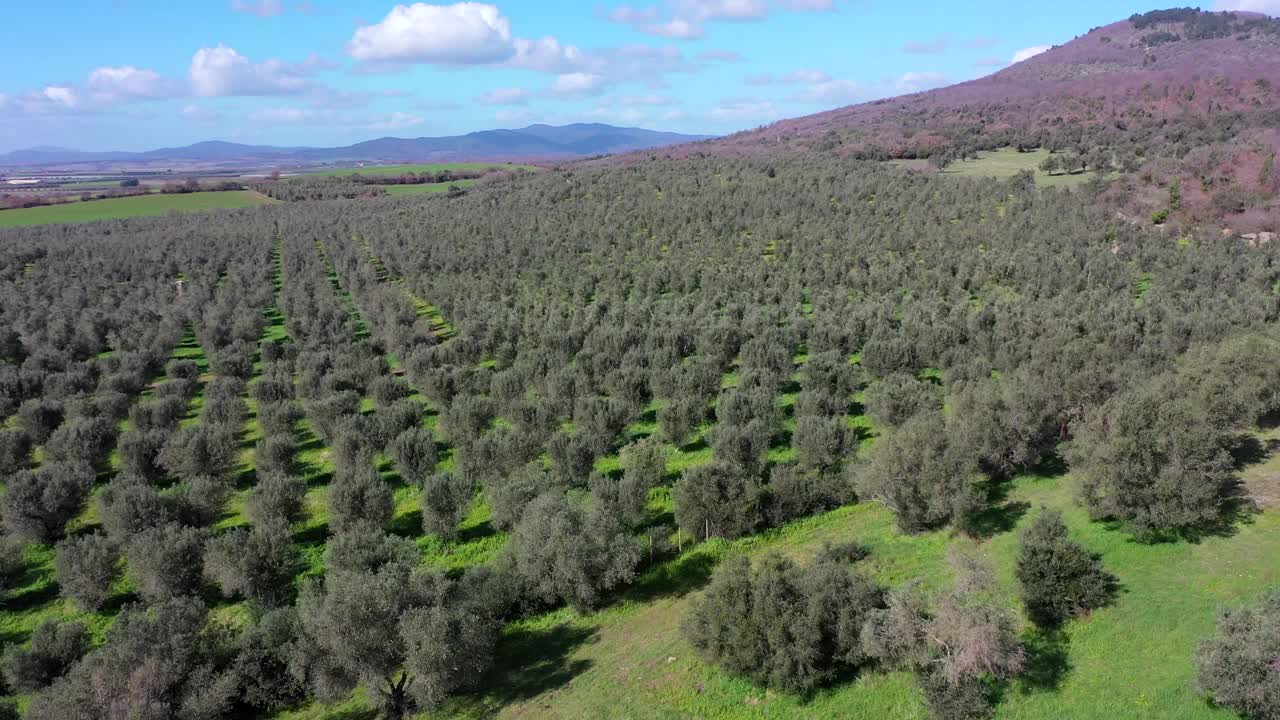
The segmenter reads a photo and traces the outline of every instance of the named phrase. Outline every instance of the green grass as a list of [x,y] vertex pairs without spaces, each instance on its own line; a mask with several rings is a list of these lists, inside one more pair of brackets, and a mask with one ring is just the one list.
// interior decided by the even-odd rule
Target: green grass
[[464,162],[462,163],[431,163],[421,164],[375,165],[356,168],[342,168],[305,173],[306,175],[337,176],[358,174],[365,175],[399,175],[411,172],[417,174],[447,171],[482,172],[492,168],[507,170],[519,169],[537,171],[542,169],[535,166],[525,165],[515,165],[504,163]]
[[220,209],[242,208],[276,203],[271,199],[252,191],[219,191],[184,194],[157,194],[0,211],[0,227],[32,226],[45,224],[83,222],[106,219],[164,215],[170,212],[199,212]]
[[[949,546],[971,547],[992,560],[1009,606],[1017,606],[1013,567],[1017,546],[1017,532],[1007,531],[982,544],[942,532],[907,537],[897,531],[890,512],[875,503],[846,507],[751,539],[700,545],[649,572],[622,599],[599,613],[583,615],[564,609],[509,625],[498,650],[498,668],[483,680],[484,692],[452,703],[438,717],[496,718],[921,718],[927,717],[919,691],[906,673],[870,672],[807,698],[763,691],[700,660],[682,638],[678,623],[713,566],[732,554],[778,551],[806,562],[824,542],[859,540],[873,550],[861,567],[887,586],[921,578],[927,590],[943,589],[950,580],[945,558]],[[1039,643],[1033,656],[1034,679],[1015,682],[1006,691],[995,717],[1040,720],[1080,718],[1226,719],[1234,716],[1212,707],[1194,692],[1192,655],[1199,639],[1212,632],[1218,607],[1250,601],[1264,588],[1280,583],[1280,514],[1265,514],[1240,527],[1234,536],[1208,539],[1199,544],[1143,545],[1104,523],[1091,523],[1074,502],[1071,478],[1022,477],[1014,483],[1006,508],[1032,507],[1016,523],[1023,527],[1043,505],[1062,509],[1076,539],[1102,555],[1109,569],[1119,577],[1123,589],[1113,605],[1067,626],[1059,643]]]
[[[1002,179],[1013,177],[1025,169],[1034,172],[1037,185],[1047,187],[1071,187],[1082,184],[1095,176],[1094,172],[1050,174],[1039,169],[1039,165],[1050,155],[1048,149],[1039,149],[1023,153],[1014,148],[1003,148],[998,150],[980,152],[978,159],[953,162],[940,172],[944,175],[967,177],[990,177]],[[920,160],[892,160],[890,164],[910,169],[930,170],[928,163]]]
[[1039,169],[1039,165],[1050,155],[1048,149],[1042,149],[1021,153],[1014,148],[1005,148],[994,151],[979,153],[979,159],[958,161],[949,165],[943,170],[943,174],[968,177],[983,177],[1010,178],[1025,170],[1034,171],[1037,184],[1048,187],[1072,187],[1083,183],[1094,177],[1095,173],[1089,172],[1072,174],[1066,173],[1050,174]]
[[398,185],[392,185],[384,186],[390,195],[438,194],[447,192],[451,187],[468,188],[474,186],[479,181],[475,179],[466,179],[447,182]]

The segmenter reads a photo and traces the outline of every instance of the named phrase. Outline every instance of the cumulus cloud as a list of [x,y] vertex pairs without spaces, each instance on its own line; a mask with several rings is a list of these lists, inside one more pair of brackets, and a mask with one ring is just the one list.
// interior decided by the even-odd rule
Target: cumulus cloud
[[[699,38],[705,35],[704,23],[716,21],[746,21],[761,20],[768,16],[769,8],[765,0],[670,0],[665,10],[660,10],[654,6],[639,8],[629,5],[621,5],[603,13],[603,18],[613,22],[630,25],[638,32],[674,39],[687,40]],[[795,0],[782,3],[782,7],[790,9],[821,9],[823,8],[793,7],[796,1],[802,6],[813,5],[815,0]]]
[[289,64],[273,59],[255,64],[232,48],[220,44],[212,48],[200,48],[193,57],[188,71],[192,94],[207,97],[228,96],[260,96],[298,94],[314,87],[308,78],[317,71],[333,67],[317,55],[300,64]]
[[562,98],[577,97],[599,94],[604,89],[604,78],[597,74],[578,72],[559,75],[549,89],[549,95]]
[[1052,47],[1048,45],[1039,45],[1022,49],[1015,52],[1010,63],[1015,64],[1021,62],[1048,51]]
[[221,113],[211,109],[194,104],[186,104],[179,112],[179,116],[188,122],[192,122],[200,124],[211,124],[222,119]]
[[475,101],[485,105],[526,105],[531,94],[528,90],[521,88],[497,88],[477,97]]
[[947,75],[940,72],[907,72],[898,78],[893,85],[896,90],[903,93],[915,93],[945,85],[948,81]]
[[516,54],[509,20],[494,5],[472,2],[464,2],[443,6],[420,3],[409,5],[396,5],[380,23],[359,27],[347,45],[347,53],[358,61],[380,63],[425,63],[447,65],[473,65],[499,63],[507,60]]
[[1245,11],[1257,12],[1280,17],[1280,0],[1215,0],[1214,10]]
[[87,84],[88,89],[105,100],[124,99],[151,99],[168,97],[179,93],[175,84],[166,80],[157,72],[132,66],[120,67],[99,67],[90,73]]
[[836,6],[836,0],[782,0],[782,4],[786,9],[797,12],[817,12],[834,10]]
[[763,0],[675,0],[672,7],[677,17],[688,17],[698,21],[717,20],[758,20],[767,16],[768,8]]
[[710,110],[705,117],[714,122],[729,123],[760,122],[775,119],[781,115],[778,109],[772,102],[766,100],[748,99],[727,99],[722,101]]
[[514,56],[509,60],[509,65],[519,68],[551,73],[561,73],[570,72],[580,68],[585,61],[585,55],[579,48],[569,45],[562,45],[556,37],[546,36],[537,40],[515,39],[513,43]]
[[853,103],[865,96],[866,90],[864,86],[856,81],[848,80],[829,79],[810,84],[800,93],[792,98],[797,101],[827,105],[843,105]]
[[285,8],[283,0],[232,0],[231,6],[234,11],[244,13],[256,15],[260,17],[267,17],[280,15],[285,12]]
[[410,113],[400,112],[394,112],[386,116],[372,121],[362,126],[364,129],[382,131],[396,131],[420,125],[425,121],[422,117]]

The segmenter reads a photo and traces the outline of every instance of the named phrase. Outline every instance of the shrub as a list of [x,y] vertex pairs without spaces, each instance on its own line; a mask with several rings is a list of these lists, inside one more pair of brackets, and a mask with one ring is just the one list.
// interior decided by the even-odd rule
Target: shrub
[[38,625],[32,635],[28,649],[18,645],[11,645],[5,649],[2,660],[4,677],[9,686],[18,692],[27,693],[43,688],[62,675],[88,651],[89,639],[85,626],[78,622],[61,623],[51,620],[45,620]]
[[883,592],[863,576],[851,573],[832,562],[820,562],[803,569],[778,554],[769,554],[755,568],[748,557],[736,556],[716,570],[705,593],[694,601],[681,626],[686,637],[699,654],[736,675],[745,676],[760,685],[791,691],[806,691],[832,680],[841,669],[856,668],[867,660],[859,635],[869,612],[883,605]]
[[66,539],[57,544],[54,564],[57,580],[63,595],[72,600],[84,610],[89,612],[98,611],[110,595],[112,587],[120,573],[119,550],[106,536],[97,533]]
[[0,501],[0,508],[4,526],[9,533],[32,542],[48,542],[61,536],[68,522],[80,512],[92,488],[95,477],[93,470],[86,462],[49,462],[34,471],[21,471],[9,479],[6,491]]
[[126,548],[128,575],[145,601],[155,604],[182,596],[196,594],[200,587],[206,536],[204,531],[173,524],[143,530],[130,540]]
[[1255,604],[1223,612],[1219,619],[1216,634],[1202,643],[1197,651],[1198,685],[1217,704],[1252,720],[1277,720],[1280,716],[1280,673],[1276,670],[1280,659],[1280,592],[1271,592]]
[[1021,586],[1023,602],[1032,620],[1041,626],[1054,626],[1085,611],[1102,606],[1109,598],[1114,580],[1103,567],[1101,561],[1069,538],[1068,530],[1059,511],[1044,509],[1022,533],[1016,573]]
[[340,470],[328,489],[328,501],[332,527],[339,532],[356,524],[365,522],[384,528],[394,514],[394,497],[390,487],[371,466],[367,465],[351,469]]
[[204,570],[206,576],[219,586],[224,596],[229,598],[239,596],[251,600],[260,605],[272,605],[281,599],[281,592],[293,573],[295,561],[290,545],[291,540],[286,523],[280,519],[251,529],[237,528],[210,540],[205,551]]
[[530,505],[511,535],[508,557],[530,598],[547,603],[562,601],[581,609],[593,608],[599,601],[602,593],[630,581],[640,560],[641,553],[638,542],[609,513],[591,512],[570,501],[563,492],[553,491],[539,497]]
[[292,522],[302,514],[306,489],[305,482],[300,478],[287,475],[268,475],[261,478],[252,490],[246,502],[245,513],[254,524],[264,524],[275,519],[281,519]]

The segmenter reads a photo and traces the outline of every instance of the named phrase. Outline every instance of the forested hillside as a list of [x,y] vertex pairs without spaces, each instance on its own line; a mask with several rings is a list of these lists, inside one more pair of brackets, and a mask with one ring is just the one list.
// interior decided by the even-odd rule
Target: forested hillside
[[931,91],[892,98],[783,121],[720,139],[660,151],[663,155],[771,153],[783,148],[813,150],[844,157],[871,159],[927,158],[938,168],[995,148],[1050,149],[1059,159],[1059,170],[1111,174],[1105,198],[1114,206],[1147,223],[1154,212],[1187,223],[1216,224],[1239,233],[1277,231],[1280,135],[1280,20],[1253,13],[1218,13],[1178,9],[1149,12],[1093,30],[1071,41],[987,77]]
[[[1250,469],[1268,453],[1254,430],[1280,409],[1280,248],[1192,230],[1177,236],[1120,220],[1088,192],[1040,188],[1025,174],[1008,181],[941,178],[815,151],[647,162],[528,175],[444,196],[294,202],[197,218],[179,216],[0,231],[0,470],[4,475],[0,670],[23,718],[109,718],[598,716],[605,703],[630,717],[839,715],[1043,717],[1027,697],[1051,698],[1073,673],[1119,676],[1150,647],[1138,636],[1100,655],[1074,655],[1068,637],[1122,618],[1177,583],[1138,569],[1201,543],[1270,542],[1272,481]],[[1182,613],[1196,631],[1167,633],[1169,673],[1144,694],[1152,717],[1273,717],[1266,664],[1275,651],[1260,594],[1278,580],[1264,553],[1236,552],[1243,579]],[[1253,607],[1223,623],[1224,639],[1196,653],[1211,633],[1216,602]],[[1072,537],[1107,538],[1102,561]],[[1071,701],[1055,717],[1089,717],[1091,707]],[[602,655],[572,660],[591,641]]]

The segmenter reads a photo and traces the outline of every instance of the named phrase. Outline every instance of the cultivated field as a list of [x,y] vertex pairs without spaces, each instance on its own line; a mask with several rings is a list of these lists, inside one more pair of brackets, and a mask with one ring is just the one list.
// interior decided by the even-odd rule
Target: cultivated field
[[271,199],[253,191],[222,191],[184,194],[157,194],[62,204],[0,211],[0,227],[30,226],[58,223],[87,222],[95,220],[162,215],[172,212],[196,212],[249,207],[275,203]]
[[447,192],[452,187],[466,188],[474,186],[478,180],[472,179],[466,179],[449,182],[384,186],[388,193],[394,195],[434,194]]

